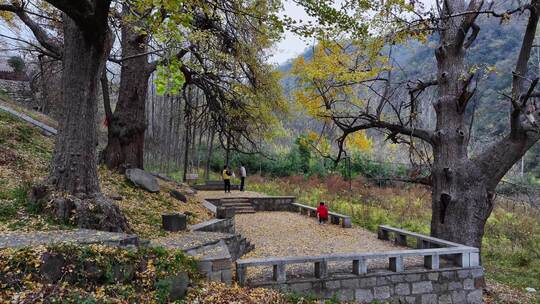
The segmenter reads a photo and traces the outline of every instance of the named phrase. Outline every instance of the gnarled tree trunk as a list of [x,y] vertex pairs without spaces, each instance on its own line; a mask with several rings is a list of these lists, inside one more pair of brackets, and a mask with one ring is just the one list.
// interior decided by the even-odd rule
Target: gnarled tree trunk
[[143,169],[144,136],[146,128],[145,106],[148,87],[148,79],[151,73],[148,62],[148,55],[140,55],[146,53],[147,36],[137,32],[131,24],[124,23],[122,27],[122,55],[124,59],[122,63],[119,95],[115,110],[109,118],[108,142],[103,154],[103,159],[108,168],[123,171],[127,168],[138,168]]
[[[474,92],[469,91],[469,86],[474,75],[469,70],[464,61],[467,49],[475,39],[479,29],[475,22],[477,16],[482,6],[483,1],[473,0],[466,5],[465,1],[445,1],[441,18],[440,44],[436,51],[436,56],[438,67],[437,81],[438,85],[438,98],[434,106],[437,116],[437,126],[432,140],[434,160],[431,177],[432,183],[432,215],[431,232],[433,236],[471,246],[481,248],[485,224],[493,209],[493,201],[496,186],[508,171],[538,139],[538,132],[528,132],[526,115],[527,91],[525,84],[528,72],[527,66],[538,22],[538,12],[540,5],[539,0],[532,0],[529,9],[530,14],[515,72],[512,93],[513,112],[510,119],[511,125],[510,134],[476,157],[470,159],[467,152],[470,137],[468,124],[465,123],[465,111],[468,102]],[[538,81],[533,79],[530,90],[532,90]],[[466,11],[471,13],[461,14]]]

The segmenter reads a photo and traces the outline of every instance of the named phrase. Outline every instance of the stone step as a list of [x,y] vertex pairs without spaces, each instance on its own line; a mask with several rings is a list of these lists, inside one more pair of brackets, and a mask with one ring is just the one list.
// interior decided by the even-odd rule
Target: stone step
[[237,214],[238,212],[239,211],[246,210],[251,211],[255,211],[253,207],[231,207],[229,208],[225,208],[228,209],[234,209]]
[[238,214],[255,213],[257,212],[253,209],[242,209],[238,210],[239,209],[235,210],[235,213]]
[[225,199],[220,199],[220,200],[222,204],[229,203],[251,203],[251,200],[249,199],[230,198],[223,198]]
[[229,208],[237,210],[254,210],[253,206],[235,206],[233,207],[227,207],[225,208]]
[[249,203],[222,203],[224,204],[220,204],[224,207],[251,207],[253,206]]

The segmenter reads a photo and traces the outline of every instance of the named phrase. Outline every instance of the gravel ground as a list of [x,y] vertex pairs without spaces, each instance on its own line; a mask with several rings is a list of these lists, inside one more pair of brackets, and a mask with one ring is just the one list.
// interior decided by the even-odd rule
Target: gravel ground
[[[316,219],[290,212],[258,212],[254,214],[239,214],[235,216],[236,230],[249,240],[256,248],[241,258],[255,258],[285,256],[324,255],[322,254],[345,253],[378,252],[407,249],[406,247],[398,246],[391,242],[378,240],[376,234],[358,227],[346,229],[338,225],[327,224],[319,225]],[[302,276],[313,273],[313,264],[288,265],[287,275],[291,277]],[[271,274],[271,267],[250,267],[247,274],[248,278],[268,278]],[[352,269],[351,263],[339,263],[329,263],[329,271],[336,273],[349,273]],[[368,268],[373,270],[387,267],[388,260],[373,260],[368,263]],[[405,265],[410,267],[417,266],[421,260],[413,258],[414,259],[405,259]]]

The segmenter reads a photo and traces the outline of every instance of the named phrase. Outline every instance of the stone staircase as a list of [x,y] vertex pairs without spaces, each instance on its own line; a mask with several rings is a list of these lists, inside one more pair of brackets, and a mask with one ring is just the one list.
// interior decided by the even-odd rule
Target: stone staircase
[[236,214],[256,213],[254,212],[256,212],[251,203],[250,199],[244,198],[225,198],[220,200],[222,206],[226,208],[232,208],[234,209]]

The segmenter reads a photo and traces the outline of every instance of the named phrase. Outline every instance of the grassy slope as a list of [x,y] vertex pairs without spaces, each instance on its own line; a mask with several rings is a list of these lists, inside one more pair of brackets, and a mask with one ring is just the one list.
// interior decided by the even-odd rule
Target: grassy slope
[[[377,187],[358,179],[353,182],[353,193],[348,192],[349,184],[336,176],[329,176],[323,179],[315,177],[307,179],[300,176],[277,179],[266,179],[252,176],[248,181],[248,190],[258,191],[274,195],[295,195],[301,203],[314,205],[321,200],[326,201],[331,210],[351,215],[354,223],[375,232],[379,224],[387,224],[426,234],[429,234],[430,212],[430,194],[425,188],[409,185],[403,185],[399,187]],[[540,299],[524,292],[524,287],[532,287],[540,291],[540,212],[532,208],[522,207],[516,208],[512,205],[501,202],[495,209],[486,227],[483,250],[483,263],[489,283],[489,290],[493,293],[489,298],[498,303],[540,303]]]
[[[0,110],[0,230],[6,231],[11,230],[45,230],[70,228],[55,222],[42,215],[39,209],[27,200],[27,194],[32,184],[36,183],[46,177],[53,147],[53,139],[42,135],[39,130],[26,123],[19,120]],[[135,231],[143,237],[148,238],[162,236],[167,233],[160,229],[161,223],[161,214],[165,213],[189,211],[195,215],[190,219],[191,223],[197,223],[209,219],[210,215],[202,205],[191,197],[186,205],[171,197],[168,192],[174,188],[178,190],[181,186],[159,180],[163,191],[156,194],[152,194],[132,186],[123,176],[100,167],[100,180],[102,189],[105,194],[112,196],[121,196],[122,200],[116,202],[125,214]]]

